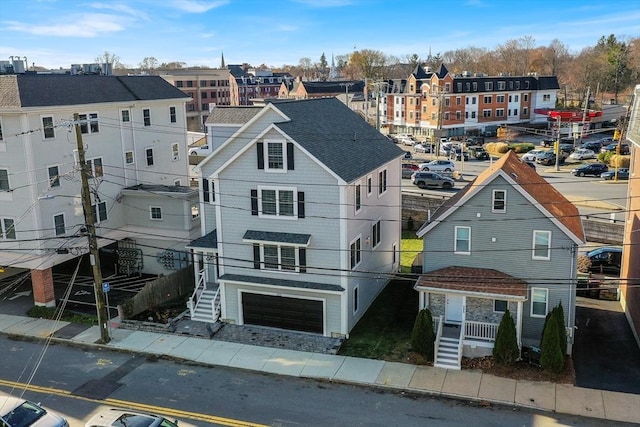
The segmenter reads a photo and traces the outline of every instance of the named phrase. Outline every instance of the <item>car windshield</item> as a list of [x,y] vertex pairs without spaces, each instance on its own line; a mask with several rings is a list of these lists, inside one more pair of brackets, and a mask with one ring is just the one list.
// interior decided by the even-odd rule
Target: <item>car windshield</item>
[[7,414],[2,414],[2,418],[10,427],[24,427],[32,425],[39,419],[46,414],[46,411],[42,408],[30,402],[26,401],[25,402]]
[[111,425],[115,427],[148,427],[152,425],[156,420],[155,418],[148,416],[144,415],[132,414],[124,414],[111,424]]

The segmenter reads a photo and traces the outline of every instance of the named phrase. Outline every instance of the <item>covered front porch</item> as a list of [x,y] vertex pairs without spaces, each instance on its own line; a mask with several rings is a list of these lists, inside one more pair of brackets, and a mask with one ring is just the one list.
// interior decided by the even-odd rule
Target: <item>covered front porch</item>
[[521,280],[492,269],[484,269],[464,267],[448,267],[423,274],[419,278],[413,288],[419,292],[419,309],[428,308],[432,313],[436,335],[434,365],[451,369],[460,369],[461,357],[479,357],[490,355],[493,348],[498,327],[504,313],[508,309],[515,319],[518,347],[522,345],[522,331],[523,307],[527,297],[527,283]]
[[194,274],[196,283],[192,294],[187,303],[191,319],[210,323],[214,323],[218,321],[221,312],[220,295],[220,291],[218,283],[219,262],[217,244],[217,234],[215,230],[189,243],[186,247],[192,251]]

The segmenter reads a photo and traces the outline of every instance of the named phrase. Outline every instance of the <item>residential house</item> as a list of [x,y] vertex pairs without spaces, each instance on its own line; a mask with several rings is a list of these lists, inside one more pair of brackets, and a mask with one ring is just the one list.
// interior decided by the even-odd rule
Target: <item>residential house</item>
[[418,66],[406,81],[403,93],[391,92],[397,85],[388,84],[387,98],[384,107],[379,107],[378,113],[384,115],[381,121],[389,126],[390,133],[408,133],[427,137],[458,136],[472,130],[483,130],[487,127],[509,124],[542,124],[547,122],[546,114],[534,112],[555,107],[559,84],[556,76],[539,76],[534,73],[524,76],[512,76],[505,74],[497,76],[489,76],[482,73],[451,73],[443,63],[436,71]]
[[423,271],[415,285],[420,297],[419,308],[429,308],[438,323],[436,366],[459,368],[462,355],[476,357],[491,354],[498,325],[507,308],[516,322],[518,346],[540,345],[545,316],[561,302],[565,315],[565,324],[568,334],[567,353],[571,353],[574,323],[578,248],[585,241],[582,223],[577,208],[510,150],[433,213],[417,234],[424,239]]
[[234,79],[231,86],[231,92],[232,96],[230,105],[236,106],[241,105],[254,105],[253,99],[265,99],[278,98],[282,84],[286,84],[292,81],[293,77],[289,73],[279,72],[274,72],[267,68],[250,68],[247,63],[240,65],[229,65],[228,68]]
[[631,148],[631,174],[629,179],[627,203],[628,203],[623,242],[624,247],[621,267],[620,300],[636,340],[640,347],[640,84],[634,88],[634,96],[631,106],[630,117],[626,137]]
[[335,98],[303,100],[280,100],[267,103],[256,115],[253,110],[237,110],[240,115],[251,112],[237,121],[238,128],[204,160],[196,167],[202,177],[201,188],[202,237],[187,246],[194,252],[197,286],[189,305],[194,319],[213,322],[220,318],[223,322],[258,325],[316,333],[326,336],[346,336],[399,267],[401,228],[401,159],[404,152]]
[[361,80],[355,81],[304,81],[300,79],[296,79],[291,86],[283,82],[279,92],[279,98],[296,99],[303,99],[329,97],[335,97],[339,99],[348,106],[351,101],[354,97],[362,99],[366,92],[365,82]]
[[17,74],[0,76],[0,265],[31,270],[35,304],[50,306],[55,305],[52,268],[88,252],[81,192],[81,170],[75,129],[78,125],[90,176],[89,181],[99,247],[121,255],[102,269],[123,274],[136,273],[162,274],[185,265],[184,244],[199,234],[198,192],[188,187],[188,173],[185,104],[189,97],[157,76],[130,76]]
[[191,98],[186,104],[187,130],[197,132],[203,132],[205,123],[212,106],[223,105],[231,105],[232,96],[231,86],[235,83],[235,79],[228,69],[191,68],[184,69],[156,70],[158,75],[185,93]]

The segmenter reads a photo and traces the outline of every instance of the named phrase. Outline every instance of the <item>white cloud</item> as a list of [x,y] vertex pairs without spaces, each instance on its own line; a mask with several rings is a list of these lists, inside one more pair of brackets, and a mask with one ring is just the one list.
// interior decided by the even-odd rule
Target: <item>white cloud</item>
[[185,12],[192,13],[203,13],[215,8],[217,8],[228,4],[228,0],[211,1],[189,0],[173,0],[170,4],[174,7]]
[[297,3],[303,4],[310,7],[319,8],[339,7],[348,6],[355,3],[351,0],[292,0]]
[[95,9],[102,10],[108,10],[129,15],[135,17],[146,20],[149,20],[148,14],[141,10],[135,9],[126,4],[118,3],[113,4],[109,3],[90,3],[89,6]]
[[26,23],[15,21],[4,21],[5,29],[7,30],[42,36],[69,37],[81,37],[88,38],[110,33],[119,32],[126,29],[122,24],[122,17],[105,14],[82,14],[77,16],[68,17],[65,23],[58,23],[49,25],[43,24],[39,25],[31,23]]

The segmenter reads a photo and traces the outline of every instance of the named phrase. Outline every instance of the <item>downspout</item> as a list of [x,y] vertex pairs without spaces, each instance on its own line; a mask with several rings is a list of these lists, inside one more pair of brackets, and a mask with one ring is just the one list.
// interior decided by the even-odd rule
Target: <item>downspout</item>
[[574,286],[576,278],[576,245],[573,245],[570,250],[571,254],[571,277],[569,287],[569,293],[571,302],[568,308],[567,329],[571,330],[569,339],[570,338],[569,342],[571,343],[570,350],[567,354],[572,355],[572,347],[574,342],[575,328],[575,320],[574,316],[576,300],[576,290]]

